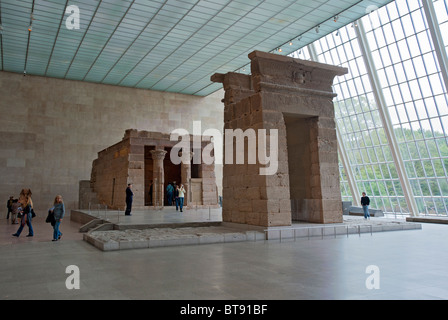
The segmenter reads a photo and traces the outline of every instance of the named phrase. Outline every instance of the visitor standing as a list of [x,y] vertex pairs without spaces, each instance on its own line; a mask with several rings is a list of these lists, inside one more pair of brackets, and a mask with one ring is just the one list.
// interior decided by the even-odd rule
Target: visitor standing
[[174,188],[172,184],[170,183],[169,183],[166,189],[167,193],[167,196],[168,206],[171,206],[173,201]]
[[127,188],[126,189],[126,208],[125,215],[126,215],[130,216],[131,214],[133,198],[132,184],[129,183]]
[[177,212],[179,209],[179,186],[177,185],[175,185],[174,189],[175,189],[174,193],[174,197],[176,209]]
[[370,201],[369,197],[368,196],[367,197],[365,192],[362,193],[361,201],[362,209],[363,207],[364,217],[365,219],[369,218],[370,219],[369,209]]
[[62,232],[60,232],[59,228],[65,214],[65,206],[61,195],[57,195],[54,201],[54,206],[52,209],[54,218],[53,235],[53,240],[51,241],[58,241],[62,236]]
[[180,212],[183,212],[184,196],[186,191],[185,190],[183,184],[181,184],[178,190],[178,194],[179,204]]

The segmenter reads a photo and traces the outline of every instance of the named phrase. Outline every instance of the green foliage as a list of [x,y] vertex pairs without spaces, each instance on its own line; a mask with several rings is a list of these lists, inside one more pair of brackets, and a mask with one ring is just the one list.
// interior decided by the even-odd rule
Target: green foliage
[[[372,205],[387,211],[407,210],[407,207],[386,134],[374,101],[365,96],[361,96],[335,102],[337,121],[357,184],[358,190],[367,192],[373,201]],[[444,208],[448,203],[448,146],[447,137],[441,132],[423,128],[416,122],[411,125],[407,124],[395,125],[393,131],[398,143],[398,147],[405,166],[406,173],[410,181],[413,194],[416,199],[420,212],[435,211],[439,213],[446,213]],[[345,200],[350,196],[347,192],[348,186],[343,189],[341,185],[342,195]],[[342,178],[341,184],[347,183]]]

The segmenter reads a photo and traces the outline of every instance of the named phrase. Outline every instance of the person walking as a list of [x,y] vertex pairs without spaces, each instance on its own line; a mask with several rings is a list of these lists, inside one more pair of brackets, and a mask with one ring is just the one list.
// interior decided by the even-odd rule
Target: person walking
[[19,237],[25,225],[27,225],[29,230],[27,237],[33,237],[34,235],[34,231],[32,225],[32,221],[33,203],[31,197],[31,191],[28,189],[23,189],[20,196],[19,203],[21,204],[22,210],[22,215],[21,222],[19,228],[16,233],[12,234],[14,235],[12,236]]
[[184,196],[185,192],[186,192],[183,185],[182,183],[178,189],[178,197],[180,212],[183,212]]
[[51,241],[58,241],[62,236],[62,232],[60,232],[59,228],[65,214],[65,206],[61,195],[57,195],[55,198],[54,203],[54,207],[52,208],[54,220],[53,233],[53,240]]
[[131,214],[133,198],[132,184],[130,183],[129,183],[127,188],[126,189],[126,207],[125,214],[126,216],[130,216]]
[[367,197],[365,192],[362,193],[361,201],[362,209],[363,207],[364,217],[366,219],[370,219],[369,209],[370,201],[370,200],[368,196]]

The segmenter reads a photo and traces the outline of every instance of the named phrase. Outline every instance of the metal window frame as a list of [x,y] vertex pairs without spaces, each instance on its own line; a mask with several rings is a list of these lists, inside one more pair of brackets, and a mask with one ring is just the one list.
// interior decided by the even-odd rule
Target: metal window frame
[[[344,167],[352,197],[353,203],[354,205],[359,206],[360,204],[360,195],[357,187],[356,186],[356,182],[352,168],[349,163],[348,155],[347,154],[342,138],[337,121],[335,121],[337,137],[339,155],[341,156],[341,161]],[[313,43],[307,46],[310,57],[312,61],[318,61],[316,50]]]
[[356,32],[360,47],[364,57],[368,75],[371,83],[377,105],[383,125],[389,144],[389,145],[402,188],[405,199],[411,216],[417,216],[419,212],[417,204],[413,196],[411,188],[405,169],[394,133],[392,123],[387,108],[376,69],[366,35],[362,19],[357,21]]
[[[393,163],[393,159],[388,159],[385,155],[383,149],[384,146],[390,147],[378,138],[378,143],[371,139],[367,142],[363,133],[361,140],[357,139],[354,146],[350,141],[353,152],[354,162],[351,166],[347,154],[339,127],[338,126],[339,141],[342,149],[340,153],[343,161],[342,161],[352,190],[352,194],[355,194],[356,199],[360,197],[358,189],[361,187],[373,191],[375,187],[381,194],[372,198],[374,203],[381,202],[381,207],[386,208],[390,207],[385,204],[385,200],[390,203],[397,203],[401,213],[403,211],[400,205],[399,196],[400,192],[397,192],[396,185],[397,179],[389,179],[385,178],[384,168],[380,164],[377,148],[380,148],[384,157],[388,175],[392,177],[389,165]],[[350,64],[353,62],[357,69],[356,71],[358,75],[345,80],[340,81],[340,85],[360,79],[364,76],[368,76],[366,67],[365,74],[359,68],[359,59],[363,59],[362,52],[355,34],[340,43],[335,39],[333,33],[320,40],[325,43],[319,43],[324,59],[328,56],[331,60],[326,62],[335,64],[335,59]],[[374,96],[374,92],[366,88],[364,83],[360,81],[361,89],[355,82],[353,87],[347,84],[349,97],[343,97],[348,113],[342,117],[343,122],[348,119],[348,123],[351,128],[347,134],[352,134],[368,132],[369,138],[372,133],[378,134],[378,130],[384,130],[384,128],[377,123],[375,118],[372,114],[372,119],[374,126],[365,130],[360,127],[358,128],[353,127],[353,122],[352,117],[362,117],[365,121],[365,115],[374,111],[378,111],[378,118],[379,114],[378,107],[369,105],[369,110],[355,110],[351,105],[347,107],[347,99],[365,97],[369,100],[368,95]],[[382,194],[377,179],[372,180],[370,176],[364,176],[363,172],[367,173],[369,168],[372,170],[374,165],[378,165],[381,176],[380,182],[384,184],[386,180],[390,180],[393,194],[389,194],[389,188],[386,187],[386,195]],[[313,43],[309,45],[312,58],[314,61],[318,61],[318,55]],[[337,44],[335,47],[330,46],[327,37],[333,37],[333,42]],[[370,151],[374,153],[377,161],[373,162],[370,155]],[[359,179],[356,179],[353,170],[359,175]],[[358,45],[358,50],[353,49],[354,44]],[[342,60],[340,56],[342,51],[345,55]],[[351,55],[347,54],[347,49],[351,49]],[[332,50],[338,57],[333,57]],[[362,53],[357,57],[356,52]],[[348,34],[350,30],[346,30]]]
[[434,47],[434,50],[439,61],[441,71],[445,86],[446,92],[448,92],[448,57],[446,53],[445,49],[435,10],[434,5],[432,0],[421,0],[427,22]]
[[[392,84],[386,76],[386,88],[391,91],[395,87],[399,93],[406,115],[406,119],[398,118],[398,125],[393,125],[394,128],[399,128],[400,132],[404,136],[404,126],[409,126],[412,134],[412,143],[416,145],[411,149],[407,144],[404,152],[408,152],[411,159],[402,161],[405,163],[410,160],[415,176],[408,180],[417,181],[419,197],[425,204],[430,197],[438,213],[440,207],[436,206],[436,202],[440,201],[446,214],[447,205],[441,191],[439,176],[436,173],[434,162],[437,158],[441,158],[440,148],[437,142],[438,136],[434,134],[433,119],[441,120],[439,109],[436,107],[436,114],[431,116],[428,110],[428,98],[433,99],[434,104],[436,96],[433,88],[432,75],[438,74],[440,83],[442,90],[444,87],[444,77],[440,75],[447,72],[445,67],[439,62],[437,57],[442,56],[446,57],[446,53],[441,46],[432,46],[430,51],[424,53],[418,41],[418,56],[412,56],[410,51],[408,39],[414,37],[419,40],[418,35],[425,34],[430,44],[437,34],[440,36],[440,30],[437,23],[434,23],[434,15],[428,19],[428,9],[422,6],[409,11],[409,3],[406,3],[408,9],[407,13],[399,17],[399,22],[404,29],[403,23],[401,19],[405,16],[409,15],[409,19],[413,22],[411,14],[418,10],[426,27],[418,32],[412,24],[413,32],[409,35],[405,31],[403,40],[407,47],[409,54],[409,60],[416,78],[411,81],[417,81],[420,97],[415,97],[409,86],[411,82],[408,77],[408,73],[405,67],[403,58],[398,62],[393,62],[390,56],[389,43],[379,47],[376,37],[379,33],[385,38],[383,25],[388,25],[392,23],[389,13],[389,7],[386,7],[388,18],[386,22],[382,21],[378,16],[379,26],[373,26],[371,31],[372,35],[370,38],[366,33],[366,39],[374,38],[377,53],[381,49],[388,55],[392,63],[386,67],[382,60],[383,56],[379,55],[382,66],[381,70],[386,73],[388,68],[392,67],[392,71],[396,74],[397,65],[403,68],[405,80]],[[421,137],[416,136],[412,128],[416,123],[422,130],[425,126],[426,121],[431,131],[431,138],[423,134]],[[438,71],[429,74],[425,59],[426,54],[431,54],[437,67]],[[425,72],[423,75],[418,75],[415,64],[415,58],[422,59],[422,67]],[[424,79],[428,82],[430,93],[429,97],[423,95],[421,80]],[[411,95],[412,100],[406,102],[402,94],[402,85],[406,85]],[[428,141],[432,141],[435,145],[439,157],[433,157],[430,152]],[[415,160],[423,167],[424,176],[420,177],[416,174]],[[416,103],[420,101],[426,115],[422,118],[417,108]],[[416,119],[411,119],[407,108],[410,102],[415,113]],[[428,192],[424,194],[420,181],[423,179],[428,187]],[[428,175],[426,171],[428,161],[434,174]],[[432,184],[435,180],[438,190],[437,194],[434,194]],[[423,157],[421,147],[423,147],[428,156]],[[412,149],[415,149],[418,159],[414,159]],[[445,128],[441,122],[442,133],[446,135]],[[437,95],[443,95],[447,101],[446,89],[445,92]],[[400,112],[395,106],[386,106],[393,107],[395,112]],[[391,29],[395,40],[397,39],[393,29]],[[439,38],[437,43],[442,43],[443,39]],[[399,47],[398,53],[401,57],[402,52]],[[446,174],[447,170],[443,166],[443,170]],[[433,5],[432,1],[425,4]],[[404,173],[407,175],[406,164]],[[412,193],[415,188],[410,188]],[[390,97],[394,100],[394,95]],[[397,133],[392,131],[394,135]],[[398,150],[401,153],[400,147]]]
[[[442,162],[448,158],[441,153],[440,139],[446,139],[448,129],[442,120],[446,114],[436,106],[440,99],[448,101],[448,43],[444,44],[434,7],[433,0],[422,0],[420,6],[410,9],[409,4],[405,1],[406,13],[400,12],[397,2],[392,9],[385,6],[388,22],[382,21],[378,16],[378,25],[372,25],[369,36],[361,19],[353,23],[351,30],[348,25],[333,33],[304,47],[308,50],[311,60],[319,61],[316,49],[317,44],[324,60],[334,64],[340,64],[344,61],[351,66],[356,66],[355,76],[340,81],[340,89],[344,96],[349,95],[339,107],[343,111],[336,124],[340,162],[345,172],[344,190],[347,190],[347,182],[351,190],[353,200],[357,201],[359,187],[372,189],[374,183],[381,194],[373,200],[382,202],[383,207],[397,205],[402,214],[405,200],[410,215],[415,216],[419,215],[417,197],[427,214],[428,206],[433,206],[436,213],[440,214],[441,210],[448,212],[448,198],[442,191],[441,185],[444,181],[448,183],[448,170]],[[393,90],[399,93],[407,119],[398,118],[395,126],[391,120],[388,106],[383,90],[389,90],[393,99]],[[398,80],[392,86],[387,76],[386,83],[380,81],[374,58],[369,47],[371,41],[375,41],[376,51],[381,63],[381,70],[392,72]],[[361,95],[376,102],[376,109],[367,111],[354,109],[353,103],[350,98],[359,99]],[[403,35],[397,35],[392,27],[392,38],[386,39],[384,24],[401,24]],[[372,120],[373,127],[353,127],[353,117]],[[413,15],[417,10],[421,16],[423,29],[417,33]],[[409,37],[416,37],[418,56],[413,56],[410,51]],[[430,51],[422,53],[427,50],[421,47],[419,36],[425,36],[432,45]],[[416,135],[413,129],[417,124],[420,129],[430,128],[431,136],[423,133]],[[429,75],[427,62],[434,61],[439,70]],[[428,83],[431,95],[423,96],[422,79]],[[412,22],[411,33],[405,31],[403,17]],[[379,50],[387,55],[390,62],[386,67]],[[396,48],[399,55],[399,61],[395,61],[391,55]],[[415,80],[420,94],[415,96],[412,85]],[[434,73],[438,75],[441,87],[432,81]],[[405,137],[406,126],[411,130],[411,141]],[[402,52],[399,41],[404,41],[405,48],[409,52]],[[362,81],[364,77],[368,78],[370,87],[366,87]],[[397,134],[401,134],[406,141],[398,143]],[[396,9],[398,16],[391,19],[391,10]],[[384,46],[376,40],[380,34],[384,39]],[[364,176],[363,171],[367,173],[370,168],[375,176]],[[428,186],[428,191],[423,194],[422,181]],[[422,168],[424,176],[419,176],[416,165]],[[384,130],[386,140],[382,139],[378,130]],[[437,171],[435,161],[442,164],[442,169]],[[442,88],[444,92],[434,93],[435,88]],[[435,112],[428,113],[430,106],[435,106]],[[361,140],[350,138],[361,133]],[[358,66],[361,58],[366,70]],[[421,59],[423,63],[420,67],[414,59]],[[344,31],[348,33],[344,39],[339,35]],[[407,67],[411,67],[415,75],[409,74]],[[392,175],[391,169],[395,170],[398,177]],[[348,153],[345,143],[353,152]],[[435,134],[434,128],[443,130]],[[402,152],[408,153],[405,161]],[[428,175],[426,168],[434,171]],[[414,186],[419,194],[414,196]],[[411,147],[406,142],[412,142],[415,146]],[[394,112],[399,112],[393,103]],[[354,48],[353,43],[357,44],[360,48]],[[403,60],[403,54],[410,57]],[[408,169],[414,173],[408,176]],[[403,80],[397,76],[404,74]],[[441,123],[433,123],[436,118]],[[356,35],[350,35],[352,29]],[[404,100],[409,95],[410,101]],[[414,108],[410,114],[409,107]],[[431,53],[432,57],[424,56]],[[348,55],[347,50],[352,50]],[[421,114],[422,109],[426,114]]]

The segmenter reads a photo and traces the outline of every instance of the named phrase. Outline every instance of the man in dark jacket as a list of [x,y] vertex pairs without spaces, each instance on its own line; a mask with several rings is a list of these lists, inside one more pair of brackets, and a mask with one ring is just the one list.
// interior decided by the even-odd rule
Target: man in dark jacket
[[365,219],[369,218],[370,220],[370,216],[368,208],[369,208],[370,200],[368,196],[367,197],[365,192],[362,193],[361,201],[362,209],[363,207],[364,217]]
[[128,184],[128,186],[126,189],[126,208],[125,215],[131,215],[132,204],[133,198],[133,193],[131,189],[132,189],[132,184]]

